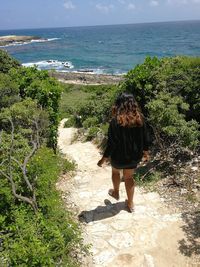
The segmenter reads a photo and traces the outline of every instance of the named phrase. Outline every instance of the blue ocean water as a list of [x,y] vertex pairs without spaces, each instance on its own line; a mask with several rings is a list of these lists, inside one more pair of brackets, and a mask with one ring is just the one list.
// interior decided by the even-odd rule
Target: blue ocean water
[[[90,70],[97,73],[110,73],[114,74],[125,73],[139,63],[143,63],[145,56],[155,56],[162,57],[179,55],[200,56],[200,21],[187,21],[183,22],[174,22],[152,23],[120,25],[104,26],[76,27],[61,28],[41,29],[12,30],[0,31],[0,36],[7,35],[31,35],[43,37],[48,39],[48,41],[42,42],[33,42],[21,45],[21,44],[4,47],[7,51],[22,63],[30,63],[28,65],[35,63],[40,69],[55,69],[65,71]],[[69,64],[64,66],[64,62],[69,62]]]

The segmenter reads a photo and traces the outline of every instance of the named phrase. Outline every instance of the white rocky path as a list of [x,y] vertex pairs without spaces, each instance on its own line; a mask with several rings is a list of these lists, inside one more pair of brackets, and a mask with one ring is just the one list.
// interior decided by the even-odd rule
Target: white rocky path
[[179,251],[179,241],[184,240],[184,234],[181,227],[183,223],[181,219],[181,214],[173,214],[166,207],[164,202],[157,193],[146,193],[137,186],[134,199],[135,205],[135,213],[128,213],[125,207],[124,201],[126,197],[124,183],[121,183],[120,196],[120,200],[116,201],[107,194],[108,189],[112,187],[111,180],[111,168],[108,166],[100,168],[97,165],[100,155],[98,149],[90,142],[81,143],[79,141],[71,143],[75,134],[76,130],[72,128],[63,128],[65,119],[60,124],[58,143],[59,147],[64,154],[75,161],[77,165],[77,171],[75,175],[69,183],[68,179],[63,179],[58,186],[63,192],[69,191],[71,199],[79,210],[79,217],[85,224],[85,242],[92,244],[92,261],[87,265],[97,267],[103,266],[116,267],[188,267],[192,266],[184,255]]

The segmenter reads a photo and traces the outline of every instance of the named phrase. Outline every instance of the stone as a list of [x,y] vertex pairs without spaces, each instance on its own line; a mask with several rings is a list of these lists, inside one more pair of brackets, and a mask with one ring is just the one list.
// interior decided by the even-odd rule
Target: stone
[[122,220],[119,221],[116,220],[111,223],[111,227],[115,230],[120,231],[126,231],[132,227],[134,226],[132,225],[134,225],[132,221],[130,220],[124,221],[126,220],[122,221]]
[[105,250],[103,251],[99,254],[94,257],[94,261],[95,263],[100,265],[102,266],[106,266],[107,264],[108,263],[112,261],[116,254],[117,253],[113,250],[115,249],[110,249],[112,250]]
[[85,198],[89,199],[92,195],[92,194],[93,193],[89,192],[85,191],[87,192],[79,192],[79,197],[81,198]]
[[182,195],[187,193],[187,189],[181,188],[180,194]]
[[[107,249],[109,245],[106,241],[102,239],[102,235],[101,237],[94,236],[96,237],[93,237],[93,247],[94,247],[99,250],[107,251],[109,249]],[[110,249],[109,250],[110,252]]]
[[195,172],[196,171],[198,171],[198,167],[194,166],[195,167],[191,167],[191,170]]
[[128,232],[124,232],[118,233],[117,232],[111,236],[113,237],[108,241],[109,243],[109,244],[118,249],[127,248],[132,246],[133,244],[133,238]]
[[196,188],[192,189],[193,194],[194,193],[197,193],[199,191],[197,190],[199,189]]
[[95,236],[95,234],[100,232],[102,234],[104,232],[108,232],[108,226],[102,223],[98,223],[98,225],[97,223],[93,229],[91,229],[92,234],[94,234]]
[[143,267],[155,267],[154,260],[152,256],[147,254],[144,254],[144,262],[142,266]]
[[181,214],[179,213],[180,214],[176,213],[178,214],[166,214],[163,216],[162,217],[162,221],[167,222],[172,222],[177,221],[181,219]]

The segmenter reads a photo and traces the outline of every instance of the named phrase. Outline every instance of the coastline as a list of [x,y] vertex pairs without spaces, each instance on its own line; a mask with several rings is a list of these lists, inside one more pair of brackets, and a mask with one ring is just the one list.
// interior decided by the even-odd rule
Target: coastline
[[107,84],[111,85],[113,84],[117,84],[124,80],[124,76],[122,75],[101,74],[90,73],[84,72],[61,72],[49,71],[49,75],[55,78],[59,81],[63,83],[71,84],[90,85],[100,85]]
[[44,41],[48,40],[37,36],[26,36],[12,35],[8,35],[6,36],[0,36],[0,46],[6,46],[14,44],[23,44],[27,42],[36,41]]

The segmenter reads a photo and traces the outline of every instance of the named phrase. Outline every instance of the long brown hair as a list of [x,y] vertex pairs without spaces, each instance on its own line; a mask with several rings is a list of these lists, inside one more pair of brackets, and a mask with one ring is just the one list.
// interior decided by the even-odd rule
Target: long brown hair
[[116,100],[114,105],[112,109],[112,116],[116,118],[117,122],[120,126],[127,127],[142,127],[144,122],[144,117],[133,95],[131,94],[123,93],[121,94],[120,94]]

